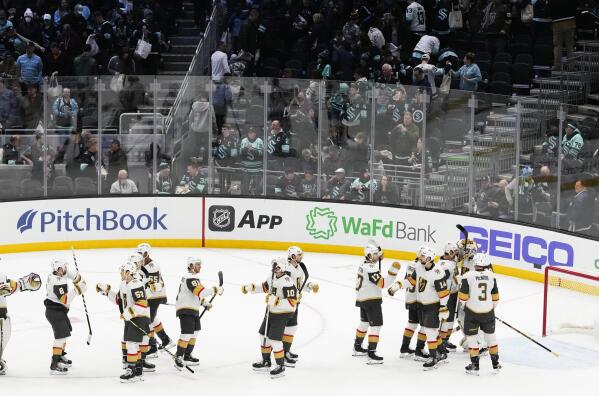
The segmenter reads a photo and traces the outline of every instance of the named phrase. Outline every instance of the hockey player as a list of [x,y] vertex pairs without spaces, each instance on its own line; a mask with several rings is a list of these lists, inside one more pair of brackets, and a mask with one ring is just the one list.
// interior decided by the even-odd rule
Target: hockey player
[[192,356],[192,352],[195,346],[198,333],[201,328],[199,314],[200,305],[209,310],[212,306],[207,298],[217,294],[222,295],[224,290],[221,286],[217,286],[206,288],[202,285],[199,276],[202,265],[201,259],[194,257],[189,257],[187,260],[187,273],[182,277],[176,301],[176,315],[179,319],[180,323],[181,331],[177,347],[175,367],[180,370],[186,366],[193,366],[199,364],[199,359]]
[[[124,383],[142,381],[145,359],[149,342],[148,338],[150,319],[150,312],[144,286],[140,279],[136,275],[138,270],[136,262],[132,260],[128,260],[128,262],[120,266],[121,283],[118,291],[114,291],[109,284],[98,283],[96,286],[96,291],[108,297],[108,300],[113,302],[122,308],[121,318],[125,320],[124,335],[124,339],[127,349],[127,366],[124,374],[120,376],[120,381]],[[149,371],[153,369],[152,365],[145,371]]]
[[[383,324],[382,303],[382,289],[392,284],[400,268],[399,262],[394,262],[388,270],[388,275],[383,277],[380,266],[384,255],[383,251],[377,246],[369,244],[364,248],[364,261],[358,269],[356,281],[356,306],[360,308],[360,321],[356,333],[353,351],[353,356],[361,356],[368,355],[368,364],[382,364],[384,359],[376,354],[376,350],[379,339],[380,330]],[[369,328],[368,349],[364,349],[362,345]]]
[[276,378],[284,376],[285,369],[284,358],[283,336],[286,324],[293,315],[296,309],[298,294],[297,288],[292,280],[284,271],[287,264],[285,258],[276,258],[271,261],[272,274],[268,279],[260,284],[247,284],[242,286],[242,293],[267,293],[267,306],[265,315],[259,330],[262,341],[261,345],[262,361],[254,363],[252,366],[255,371],[268,371],[271,367],[271,353],[273,351],[277,367],[270,371],[271,378]]
[[478,244],[473,240],[467,239],[463,239],[458,241],[457,245],[458,251],[458,259],[461,259],[461,275],[463,275],[467,272],[473,269],[474,257],[477,252]]
[[402,345],[400,351],[400,357],[407,357],[414,355],[417,360],[425,361],[430,357],[424,351],[426,336],[423,332],[418,332],[416,348],[414,351],[410,347],[411,340],[418,327],[419,323],[418,308],[415,283],[416,276],[415,273],[415,266],[418,261],[418,256],[414,261],[409,263],[406,269],[406,273],[403,280],[394,282],[387,292],[392,296],[401,288],[405,289],[405,306],[408,311],[408,322],[404,331]]
[[163,348],[170,348],[172,345],[170,337],[167,335],[161,322],[157,316],[159,305],[167,303],[166,290],[163,278],[159,266],[149,255],[151,247],[148,243],[142,243],[137,246],[136,252],[143,257],[139,271],[142,281],[145,285],[150,311],[150,316],[151,320],[150,331],[148,358],[153,358],[157,357],[157,349],[155,335],[160,338]]
[[0,375],[5,375],[7,370],[7,364],[2,358],[3,354],[5,350],[11,335],[11,323],[7,308],[6,297],[18,292],[27,291],[37,291],[41,286],[41,280],[38,274],[32,273],[16,280],[9,279],[5,274],[0,273]]
[[305,266],[302,261],[303,255],[303,250],[296,246],[292,246],[288,248],[287,262],[288,264],[285,270],[298,290],[298,301],[295,312],[285,327],[283,338],[283,345],[285,353],[285,364],[292,367],[296,362],[298,355],[291,352],[290,350],[297,328],[298,322],[299,302],[302,296],[303,291],[318,293],[319,289],[319,284],[312,282],[307,282],[306,275],[303,269]]
[[465,305],[464,330],[467,338],[471,362],[466,368],[466,373],[478,375],[479,371],[479,342],[477,336],[479,328],[480,329],[489,348],[493,371],[498,372],[501,368],[499,362],[498,347],[495,332],[495,315],[494,310],[499,300],[499,295],[496,278],[490,268],[491,264],[489,257],[485,254],[479,253],[474,256],[474,269],[463,276],[461,283],[459,294],[460,301]]
[[460,283],[459,282],[459,271],[457,265],[457,257],[458,249],[456,243],[452,242],[447,242],[444,247],[444,253],[441,257],[437,265],[445,274],[445,278],[447,283],[447,287],[450,293],[447,305],[449,312],[449,316],[447,320],[442,323],[439,334],[439,347],[444,353],[449,350],[453,351],[457,347],[448,341],[453,331],[453,325],[455,318]]
[[[47,294],[44,304],[46,308],[45,315],[53,330],[54,338],[50,370],[52,375],[65,375],[72,363],[65,355],[66,340],[71,336],[72,327],[68,315],[71,303],[75,297],[84,293],[87,289],[87,285],[78,272],[73,268],[69,268],[66,261],[62,259],[53,259],[51,262],[52,273],[48,276],[47,285]],[[72,283],[73,287],[69,287],[69,279]]]
[[419,262],[417,263],[415,272],[416,276],[415,282],[417,291],[417,299],[419,306],[419,323],[426,336],[430,359],[423,364],[424,369],[428,370],[436,368],[439,361],[444,359],[446,356],[437,353],[438,335],[438,331],[440,324],[448,319],[449,315],[447,304],[449,296],[449,292],[445,278],[445,274],[434,261],[435,257],[434,251],[429,247],[423,246],[418,253]]

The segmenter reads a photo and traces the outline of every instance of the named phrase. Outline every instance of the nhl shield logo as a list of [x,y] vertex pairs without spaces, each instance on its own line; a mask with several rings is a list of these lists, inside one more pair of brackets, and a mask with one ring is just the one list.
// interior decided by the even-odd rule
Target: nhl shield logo
[[209,207],[209,219],[208,217],[209,228],[211,231],[220,232],[229,232],[233,230],[235,226],[235,209],[231,206],[218,206],[217,205]]

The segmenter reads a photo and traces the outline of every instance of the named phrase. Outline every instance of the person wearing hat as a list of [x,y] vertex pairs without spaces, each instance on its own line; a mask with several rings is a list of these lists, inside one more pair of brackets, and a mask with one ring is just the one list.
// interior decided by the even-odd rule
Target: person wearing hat
[[17,25],[17,30],[21,36],[40,44],[42,38],[41,33],[40,27],[38,21],[34,19],[32,10],[29,8],[27,8],[22,18]]
[[360,174],[360,176],[353,181],[350,187],[351,191],[350,197],[352,201],[361,202],[370,202],[370,190],[376,191],[377,187],[377,182],[371,178],[370,171],[367,167]]
[[346,179],[345,169],[339,167],[335,172],[334,176],[327,182],[325,195],[324,193],[323,197],[324,199],[341,200],[346,200],[351,185],[350,181]]
[[300,182],[299,191],[299,196],[302,198],[317,198],[317,180],[312,169],[305,169],[303,177]]
[[297,198],[300,189],[300,185],[301,181],[299,176],[295,174],[294,169],[290,167],[287,167],[284,172],[284,174],[277,179],[274,190],[276,196],[288,197]]
[[432,57],[428,53],[424,53],[421,58],[421,63],[417,67],[423,70],[425,76],[431,87],[432,92],[433,96],[436,92],[435,77],[444,75],[444,69],[437,68],[434,64],[430,63]]
[[26,92],[27,85],[33,84],[37,85],[41,84],[43,77],[43,63],[40,57],[34,53],[35,49],[35,44],[29,41],[26,48],[26,53],[18,57],[16,64],[17,68],[19,71],[21,88],[22,92]]
[[43,22],[40,33],[41,37],[41,41],[40,43],[45,49],[49,49],[52,42],[56,42],[58,39],[58,34],[56,28],[52,22],[52,18],[50,14],[44,14],[42,18]]
[[159,165],[157,171],[155,183],[155,194],[172,194],[174,190],[174,185],[172,177],[169,163],[163,160]]
[[[434,55],[438,54],[440,47],[440,41],[437,37],[429,35],[423,35],[418,41],[414,49],[412,54],[413,64],[415,66],[419,64],[423,55],[425,54]],[[430,61],[430,55],[429,58]]]
[[573,160],[579,159],[580,154],[584,144],[583,138],[576,124],[572,121],[567,123],[565,130],[565,134],[562,140],[562,159]]
[[110,148],[107,154],[108,162],[108,177],[107,182],[110,184],[117,180],[120,169],[121,170],[129,171],[128,170],[127,154],[122,150],[120,141],[117,139],[113,139],[110,145]]

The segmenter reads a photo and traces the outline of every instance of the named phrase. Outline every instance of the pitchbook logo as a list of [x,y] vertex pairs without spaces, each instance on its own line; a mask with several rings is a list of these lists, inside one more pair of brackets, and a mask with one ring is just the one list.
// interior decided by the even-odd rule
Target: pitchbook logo
[[228,232],[232,231],[235,227],[235,209],[231,206],[222,206],[214,205],[209,208],[209,230],[217,232]]
[[37,213],[37,211],[33,210],[28,210],[20,216],[19,220],[17,222],[17,229],[22,233],[33,228],[33,222]]

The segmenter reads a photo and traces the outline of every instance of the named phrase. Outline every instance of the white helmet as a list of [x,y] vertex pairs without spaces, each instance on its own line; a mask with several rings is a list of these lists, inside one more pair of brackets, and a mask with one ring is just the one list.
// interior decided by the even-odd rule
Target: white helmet
[[462,251],[464,256],[474,256],[477,252],[478,247],[477,243],[473,240],[467,239],[469,240],[463,239],[465,240],[460,240],[457,245]]
[[134,263],[137,267],[137,269],[140,269],[144,263],[144,259],[142,255],[138,253],[132,253],[128,258],[128,262],[130,262]]
[[136,250],[141,256],[145,258],[149,254],[151,250],[151,246],[147,243],[142,243],[137,246]]
[[377,260],[378,258],[382,256],[382,250],[377,246],[371,245],[373,244],[369,244],[365,246],[364,251],[364,255],[366,259],[366,260],[373,261]]
[[444,253],[447,254],[453,254],[457,253],[458,249],[456,243],[449,241],[445,243],[444,248]]
[[63,259],[53,259],[51,262],[51,267],[53,272],[59,271],[57,270],[61,268],[63,269],[63,274],[66,274],[67,272],[68,267],[67,266],[67,261]]
[[200,265],[202,264],[202,260],[198,257],[193,257],[189,256],[191,257],[187,257],[186,261],[187,269],[189,270],[191,266],[199,263]]
[[301,261],[303,257],[303,253],[302,249],[296,246],[290,246],[287,251],[287,254],[288,260],[292,261],[292,260],[298,263],[301,262]]
[[433,249],[427,246],[422,246],[419,251],[418,254],[418,258],[419,258],[424,255],[424,262],[430,262],[434,261],[436,255]]
[[272,272],[274,273],[282,271],[285,271],[285,269],[287,265],[287,261],[282,257],[278,257],[271,260]]
[[491,266],[491,262],[490,258],[487,254],[483,253],[476,253],[474,257],[474,265],[475,267],[486,268]]
[[138,270],[138,268],[136,263],[130,260],[120,266],[120,272],[129,272],[130,276],[131,274],[132,276],[136,274]]

